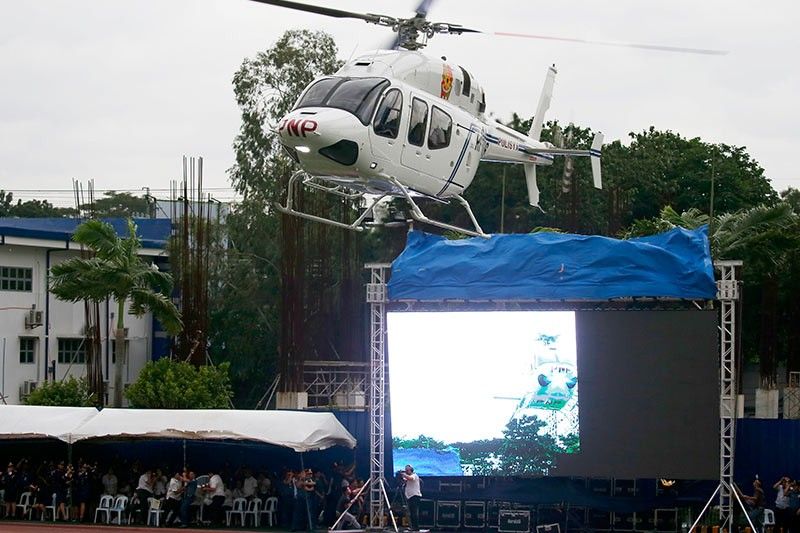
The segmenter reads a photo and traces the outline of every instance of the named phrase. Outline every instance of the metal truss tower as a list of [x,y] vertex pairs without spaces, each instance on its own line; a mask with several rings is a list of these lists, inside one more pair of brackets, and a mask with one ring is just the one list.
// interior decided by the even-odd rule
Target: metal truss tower
[[384,517],[387,510],[385,505],[384,468],[384,451],[385,435],[384,431],[386,379],[386,326],[387,280],[390,264],[373,263],[364,265],[370,272],[370,280],[366,289],[366,300],[369,306],[370,324],[370,371],[369,404],[370,444],[369,529],[382,529],[384,525]]
[[720,479],[719,495],[720,525],[722,529],[732,530],[734,467],[735,433],[737,390],[736,365],[737,309],[740,282],[737,276],[737,269],[742,266],[742,261],[716,261],[715,266],[719,272],[717,284],[717,297],[720,303]]

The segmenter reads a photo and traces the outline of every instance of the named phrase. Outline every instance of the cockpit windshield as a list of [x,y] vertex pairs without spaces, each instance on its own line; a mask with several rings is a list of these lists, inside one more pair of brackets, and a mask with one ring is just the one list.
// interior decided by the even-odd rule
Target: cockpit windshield
[[365,125],[369,125],[380,95],[389,84],[388,80],[381,78],[349,78],[333,77],[323,79],[310,86],[295,107],[295,109],[307,107],[331,107],[345,110],[353,114]]

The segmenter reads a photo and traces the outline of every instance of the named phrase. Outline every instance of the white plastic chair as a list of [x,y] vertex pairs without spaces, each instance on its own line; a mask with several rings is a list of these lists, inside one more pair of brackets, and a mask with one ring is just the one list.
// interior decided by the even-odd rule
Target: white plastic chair
[[154,518],[155,523],[155,527],[159,527],[160,523],[160,516],[164,512],[161,507],[162,501],[157,498],[148,498],[149,506],[147,520],[147,526],[151,525],[152,518]]
[[104,516],[103,523],[108,523],[110,517],[109,513],[113,505],[114,497],[110,495],[103,495],[100,499],[98,506],[96,509],[94,519],[94,523],[97,523],[98,519],[98,515],[103,514]]
[[[56,503],[57,497],[56,493],[52,493],[52,505],[45,506],[42,512],[41,521],[45,521],[48,511],[52,513],[52,521],[54,522],[56,521],[57,507]],[[67,508],[65,506],[65,512],[68,512]]]
[[764,508],[763,527],[771,526],[775,526],[775,518],[774,511],[770,509]]
[[266,499],[265,504],[259,514],[262,515],[266,514],[267,518],[268,526],[271,527],[273,526],[275,521],[275,517],[277,510],[278,498],[273,496]]
[[114,523],[114,520],[110,517],[114,514],[116,514],[116,524],[122,525],[123,514],[127,507],[128,503],[128,499],[125,495],[121,495],[116,497],[113,507],[108,511],[109,517],[109,523]]
[[27,515],[30,520],[31,510],[35,502],[33,501],[31,492],[23,492],[20,496],[19,502],[16,507],[17,513],[22,515],[23,519]]
[[259,498],[253,498],[248,504],[246,510],[244,514],[244,522],[246,525],[248,516],[252,515],[253,521],[253,527],[258,528],[259,526],[262,500]]
[[238,516],[240,520],[240,524],[243,528],[244,524],[244,518],[247,502],[245,498],[236,498],[233,502],[232,510],[226,511],[226,524],[230,528],[233,517]]

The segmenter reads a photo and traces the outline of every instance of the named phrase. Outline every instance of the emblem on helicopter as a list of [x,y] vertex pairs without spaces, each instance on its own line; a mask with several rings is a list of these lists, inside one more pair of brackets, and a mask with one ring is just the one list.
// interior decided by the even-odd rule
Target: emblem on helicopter
[[445,100],[449,100],[453,85],[453,71],[451,67],[447,64],[443,64],[443,70],[441,82],[441,92],[440,97]]

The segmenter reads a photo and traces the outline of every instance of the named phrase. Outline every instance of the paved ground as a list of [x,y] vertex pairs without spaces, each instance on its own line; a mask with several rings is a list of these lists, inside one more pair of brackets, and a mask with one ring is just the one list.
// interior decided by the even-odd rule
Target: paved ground
[[[78,533],[82,531],[89,531],[95,533],[113,532],[120,533],[135,533],[152,532],[158,529],[151,527],[127,527],[86,524],[59,523],[32,521],[10,521],[0,520],[0,531],[5,532],[34,533]],[[166,531],[176,531],[214,533],[229,533],[237,531],[255,531],[257,530],[233,528],[227,529],[216,529],[204,528],[200,529],[188,528],[183,529],[167,528]],[[277,530],[269,530],[273,533],[283,533]]]

